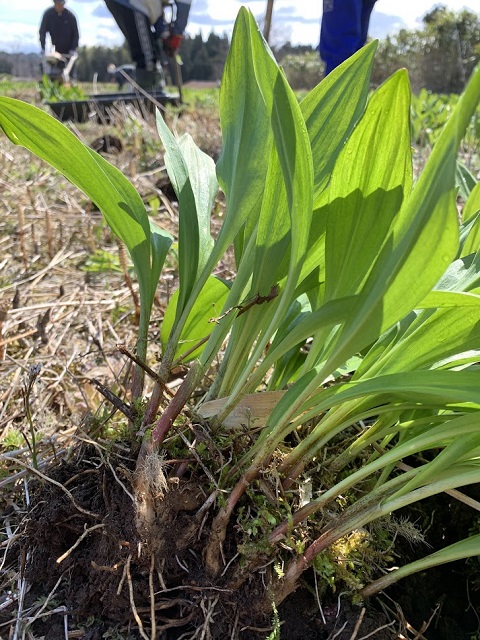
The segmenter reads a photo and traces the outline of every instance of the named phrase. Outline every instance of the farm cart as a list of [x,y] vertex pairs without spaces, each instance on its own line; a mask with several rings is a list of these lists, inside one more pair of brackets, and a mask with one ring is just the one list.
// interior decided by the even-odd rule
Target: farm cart
[[154,101],[139,92],[131,92],[129,93],[119,93],[97,94],[90,95],[84,100],[69,101],[47,102],[46,103],[60,121],[86,122],[92,118],[95,118],[100,121],[105,120],[109,121],[112,117],[112,107],[122,104],[129,104],[137,107],[141,110],[152,112],[156,102],[162,105],[170,104],[178,106],[182,103],[179,95],[169,95],[162,92],[154,92],[149,94]]
[[[118,91],[114,93],[97,93],[89,95],[84,99],[49,101],[44,103],[52,110],[57,118],[61,121],[85,122],[89,120],[94,119],[100,122],[111,121],[113,114],[112,108],[122,105],[131,105],[138,108],[142,112],[152,113],[157,105],[169,105],[178,106],[182,105],[182,82],[179,62],[174,59],[173,64],[172,82],[176,85],[177,93],[167,93],[161,88],[146,92],[137,86],[134,80],[134,72],[132,77],[133,82],[124,83],[128,91]],[[130,79],[129,75],[124,73],[125,78]],[[129,68],[128,73],[132,73]]]

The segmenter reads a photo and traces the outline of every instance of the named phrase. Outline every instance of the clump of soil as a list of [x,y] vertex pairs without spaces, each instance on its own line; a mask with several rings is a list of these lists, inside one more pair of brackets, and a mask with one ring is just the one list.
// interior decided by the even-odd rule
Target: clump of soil
[[[234,593],[220,585],[212,585],[202,569],[202,552],[204,544],[202,529],[203,515],[197,512],[205,498],[196,481],[174,479],[163,495],[159,496],[153,539],[143,541],[136,528],[138,517],[132,491],[133,461],[111,457],[100,460],[95,450],[82,449],[71,462],[63,462],[49,471],[52,482],[36,482],[30,498],[31,504],[24,533],[19,543],[20,553],[25,559],[25,578],[29,588],[24,609],[53,591],[53,599],[67,607],[71,627],[83,630],[85,638],[100,638],[112,628],[127,635],[140,626],[150,638],[152,613],[155,609],[157,638],[174,639],[205,626],[211,638],[229,638],[235,628],[245,628],[241,638],[258,638],[258,633],[247,634],[253,621],[246,598],[254,600],[259,585],[249,584],[242,592]],[[30,626],[35,637],[65,638],[62,624],[56,636],[51,620],[40,619]],[[269,619],[261,621],[260,626],[268,630]]]
[[[24,616],[33,638],[65,639],[64,616],[67,612],[68,625],[77,637],[94,640],[106,637],[128,638],[153,637],[152,614],[154,610],[156,637],[165,640],[196,637],[205,631],[205,638],[218,639],[264,640],[271,632],[273,615],[265,616],[255,613],[255,604],[265,595],[264,574],[258,573],[234,593],[222,576],[215,585],[204,573],[202,558],[209,521],[201,509],[205,496],[198,480],[167,479],[168,489],[158,497],[153,539],[142,539],[137,530],[138,506],[134,499],[134,461],[111,454],[100,454],[96,448],[82,446],[69,461],[63,460],[49,470],[50,481],[36,481],[32,484],[29,509],[24,531],[10,555],[23,557],[23,573],[28,590],[23,607],[23,612],[31,612],[34,604],[48,597],[51,608],[61,605],[58,614],[45,617]],[[340,640],[350,638],[361,615],[362,634],[380,626],[379,619],[345,603],[340,608],[337,601],[321,610],[311,592],[301,588],[278,609],[282,640],[325,640],[334,636]],[[226,549],[234,548],[235,540],[226,540]],[[378,632],[375,637],[380,640],[392,637]],[[11,618],[11,611],[0,619],[0,624]]]
[[[147,531],[138,526],[143,523],[142,502],[135,493],[138,486],[134,460],[124,455],[103,451],[97,446],[83,446],[48,469],[49,480],[30,481],[30,508],[24,522],[24,529],[7,555],[11,565],[19,562],[27,592],[23,602],[0,609],[0,633],[20,622],[35,639],[64,640],[67,624],[74,637],[97,640],[105,638],[175,640],[211,639],[265,640],[272,633],[275,623],[274,613],[259,614],[257,604],[264,599],[271,565],[255,573],[235,591],[230,585],[227,571],[214,582],[205,574],[203,557],[212,517],[204,506],[209,490],[202,490],[202,478],[169,478],[162,460],[148,466],[155,509],[154,518]],[[398,638],[436,640],[470,640],[478,622],[479,590],[465,593],[465,563],[457,563],[412,576],[364,605],[353,605],[346,593],[317,597],[315,580],[307,573],[302,585],[280,605],[277,618],[282,640],[349,640],[373,637],[377,640]],[[468,527],[472,517],[460,518],[465,507],[444,496],[436,500],[449,501],[449,505],[438,503],[439,514],[453,508],[459,512],[452,522]],[[403,564],[425,553],[425,549],[411,548],[401,543],[395,548]],[[225,542],[226,563],[235,556],[238,542],[233,525]],[[433,529],[435,545],[442,547],[450,541],[446,523]]]
[[[431,618],[430,624],[423,634],[427,640],[474,640],[480,632],[480,556],[450,563],[411,575],[395,585],[389,590],[389,594],[403,610],[408,613],[411,624],[418,628]],[[426,532],[426,539],[430,547],[426,550],[424,545],[412,548],[404,541],[399,540],[396,545],[396,551],[401,563],[411,562],[478,532],[480,525],[480,519],[475,517],[475,512],[468,506],[446,494],[443,493],[405,509],[406,516]],[[480,498],[480,487],[476,485],[462,488],[462,492],[478,502]]]

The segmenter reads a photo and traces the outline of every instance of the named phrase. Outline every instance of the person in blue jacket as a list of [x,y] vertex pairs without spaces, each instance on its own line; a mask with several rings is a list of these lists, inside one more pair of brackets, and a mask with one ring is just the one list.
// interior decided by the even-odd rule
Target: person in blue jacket
[[[146,89],[153,89],[160,88],[163,81],[160,64],[160,42],[167,56],[173,57],[180,47],[188,20],[192,0],[105,0],[106,5],[126,39],[131,53],[132,59],[136,66],[135,78],[139,85]],[[173,19],[167,23],[164,17],[164,10],[167,6],[171,8]]]
[[319,49],[321,59],[325,64],[325,75],[328,75],[331,71],[365,45],[367,40],[370,18],[376,0],[324,0]]

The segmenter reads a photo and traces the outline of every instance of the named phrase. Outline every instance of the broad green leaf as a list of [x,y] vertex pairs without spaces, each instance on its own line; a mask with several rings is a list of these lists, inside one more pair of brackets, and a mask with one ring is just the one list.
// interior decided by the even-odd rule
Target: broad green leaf
[[[436,424],[434,420],[429,429],[393,447],[381,455],[374,461],[364,465],[331,490],[339,494],[364,479],[375,473],[417,453],[434,449],[442,449],[441,453],[430,462],[422,465],[412,479],[408,481],[393,495],[388,499],[393,499],[410,491],[422,485],[428,476],[432,479],[447,468],[457,462],[462,461],[465,455],[476,450],[480,439],[479,430],[480,420],[478,412],[476,413],[454,417],[450,420],[442,424]],[[443,463],[436,462],[442,456]]]
[[245,378],[257,362],[257,356],[251,354],[254,346],[258,349],[261,340],[265,340],[267,333],[271,334],[270,327],[278,308],[278,300],[274,289],[271,299],[268,296],[256,303],[257,295],[247,299],[240,305],[241,315],[235,318],[229,340],[229,349],[226,360],[222,365],[224,369],[221,395],[229,395],[233,387],[238,384],[240,378]]
[[314,208],[318,207],[321,194],[327,184],[338,156],[344,144],[364,110],[370,87],[370,74],[378,41],[373,41],[352,56],[325,78],[302,100],[300,107],[305,120],[310,141],[314,163]]
[[[427,306],[432,297],[436,295],[436,291],[468,292],[471,291],[480,285],[480,254],[475,253],[460,258],[451,263],[446,271],[436,285],[434,290],[420,303],[419,308]],[[445,296],[441,296],[443,300],[449,300]],[[439,305],[429,305],[433,307]]]
[[[391,498],[399,488],[419,472],[415,469],[396,476],[358,500],[341,517],[349,518],[348,511],[359,514],[363,524],[410,503],[455,487],[478,482],[480,471],[478,460],[470,460],[466,463],[459,461],[454,470],[440,471],[435,480],[417,495],[398,496],[394,502]],[[375,461],[363,466],[329,489],[318,498],[310,502],[304,510],[306,515],[311,515],[356,484],[385,467],[389,467],[402,458],[426,450],[446,446],[457,434],[468,437],[478,431],[478,416],[462,416],[453,420],[447,425],[433,428],[426,433],[388,451]],[[382,506],[373,517],[368,516],[369,504],[375,508]],[[358,521],[352,528],[359,526]]]
[[[268,296],[276,283],[278,267],[287,254],[288,275],[277,296],[268,306],[263,318],[260,310],[256,309],[241,318],[239,331],[235,331],[231,336],[242,353],[236,353],[235,348],[229,353],[230,367],[235,367],[238,378],[231,395],[235,397],[262,356],[264,348],[281,323],[291,303],[305,256],[312,212],[312,196],[313,170],[309,139],[297,100],[261,35],[251,13],[240,10],[239,18],[243,14],[249,23],[247,48],[251,49],[255,78],[265,104],[268,118],[267,125],[273,132],[274,147],[262,161],[268,165],[257,231],[255,259],[248,267],[252,270],[252,286],[247,298]],[[254,349],[242,369],[242,361],[254,343]],[[239,274],[246,267],[243,260],[239,268]],[[230,388],[224,386],[221,390],[228,393]],[[239,334],[244,339],[238,340]]]
[[317,308],[323,302],[324,296],[325,266],[325,247],[328,206],[322,206],[312,212],[312,216],[306,256],[299,279],[299,286],[297,289],[297,295],[308,292],[313,308]]
[[269,122],[269,116],[255,76],[250,31],[253,27],[247,10],[242,7],[237,16],[220,88],[220,120],[222,132],[222,154],[217,164],[217,174],[220,185],[226,196],[226,216],[217,243],[222,246],[224,251],[250,216],[255,222],[260,212],[273,137]]
[[291,228],[284,177],[281,171],[278,156],[274,147],[268,162],[269,169],[266,177],[264,194],[258,224],[256,228],[256,247],[255,260],[252,269],[252,277],[251,294],[267,295],[271,288],[285,275],[282,269],[286,263],[287,269],[291,248]]
[[458,354],[480,348],[480,296],[467,294],[444,292],[436,292],[435,297],[440,306],[443,297],[449,300],[443,308],[429,309],[419,313],[403,334],[380,356],[376,352],[370,359],[367,355],[355,376],[371,377],[375,375],[426,368],[430,368]]
[[419,184],[405,204],[411,224],[405,225],[397,224],[389,235],[358,298],[357,304],[350,318],[340,332],[335,350],[327,369],[366,346],[411,310],[433,287],[456,254],[458,243],[458,231],[454,201],[454,191],[452,187],[448,190],[446,185],[452,184],[455,149],[452,145],[435,172],[430,174],[431,181],[429,185]]
[[459,292],[452,291],[432,290],[422,301],[418,306],[418,309],[434,309],[432,308],[442,309],[456,307],[465,307],[465,313],[468,313],[470,307],[474,311],[479,305],[480,297],[477,293],[471,292],[473,293],[458,291]]
[[151,271],[152,275],[152,281],[150,305],[153,305],[153,300],[156,290],[156,283],[158,283],[165,260],[169,250],[173,242],[173,236],[150,220],[151,237],[151,241],[153,249],[152,254],[152,267]]
[[139,195],[123,174],[84,144],[63,125],[48,114],[35,107],[11,98],[0,97],[0,125],[11,141],[25,147],[50,164],[87,195],[100,209],[112,230],[127,246],[135,266],[141,287],[148,298],[151,290],[150,279],[150,224],[142,201]]
[[467,252],[464,248],[465,243],[468,237],[477,223],[480,216],[480,210],[479,212],[460,224],[460,240],[459,255],[460,257],[472,253],[470,250]]
[[[220,89],[220,117],[223,139],[222,154],[217,164],[217,174],[219,183],[226,196],[226,209],[222,225],[207,263],[191,292],[190,297],[172,333],[162,361],[162,369],[168,369],[183,325],[195,298],[231,243],[236,239],[236,254],[239,265],[240,287],[232,287],[229,302],[231,307],[241,304],[243,298],[233,296],[243,292],[244,282],[248,282],[251,276],[253,263],[244,265],[242,270],[241,259],[250,238],[244,236],[246,227],[255,229],[261,207],[273,138],[268,113],[256,79],[251,41],[253,29],[256,33],[259,29],[246,9],[241,8],[237,17]],[[207,364],[216,354],[235,317],[230,314],[212,333],[209,348],[204,350],[202,361]],[[252,226],[247,225],[250,217],[253,221]]]
[[412,170],[410,132],[410,92],[407,73],[403,70],[395,74],[370,97],[365,113],[347,142],[335,166],[329,190],[328,220],[326,234],[326,299],[348,296],[356,293],[364,282],[375,260],[386,240],[391,223],[401,207],[405,194],[409,195],[412,184]]
[[441,134],[411,196],[405,202],[386,242],[364,286],[352,315],[339,333],[336,348],[325,368],[328,372],[351,355],[365,347],[406,314],[420,302],[434,286],[455,256],[458,246],[458,226],[455,199],[455,186],[456,150],[471,116],[476,107],[480,93],[480,68],[478,68],[457,105],[453,114]]
[[393,395],[399,399],[443,406],[452,403],[471,403],[480,404],[480,371],[419,370],[384,375],[369,379],[346,383],[327,390],[322,390],[316,394],[302,407],[303,412],[312,410],[319,413],[341,403],[369,395],[386,394]]
[[271,390],[283,389],[290,383],[296,380],[299,376],[306,359],[306,353],[301,349],[301,345],[297,345],[284,355],[276,362],[274,371],[268,383],[268,389]]
[[[433,414],[439,410],[445,410],[446,405],[471,403],[474,408],[478,409],[480,397],[477,387],[480,380],[480,373],[471,371],[412,371],[380,376],[356,382],[352,382],[322,390],[303,405],[299,405],[298,414],[299,418],[291,424],[290,430],[330,409],[334,408],[300,443],[288,456],[288,466],[294,465],[300,460],[311,460],[332,437],[360,418],[372,417],[381,414],[387,415],[390,410],[395,416],[401,407],[401,403],[420,408],[424,407]],[[287,393],[282,401],[287,407],[289,398]],[[397,444],[392,451],[396,451],[401,444]],[[435,425],[435,418],[431,419]]]
[[[355,302],[354,296],[349,298],[331,301],[314,312],[308,312],[301,314],[297,322],[292,325],[290,331],[282,333],[275,337],[274,341],[262,361],[258,366],[252,379],[252,388],[260,383],[271,367],[285,354],[290,350],[298,346],[298,344],[304,341],[321,328],[334,326],[345,320],[353,307]],[[274,418],[270,424],[274,425]],[[312,379],[309,374],[308,379]]]
[[272,366],[276,359],[298,344],[303,342],[314,334],[318,330],[323,327],[331,327],[344,321],[351,312],[355,304],[355,297],[353,296],[347,298],[331,301],[327,303],[315,311],[305,311],[301,313],[289,327],[289,331],[282,331],[276,336],[266,357],[267,366]]
[[464,207],[462,217],[463,221],[466,221],[477,214],[480,210],[480,182],[478,182],[471,191],[467,201]]
[[[236,255],[239,266],[237,279],[240,278],[241,286],[232,288],[229,301],[231,307],[241,304],[243,291],[252,274],[254,253],[248,252],[250,263],[242,263],[242,258],[247,246],[251,246],[250,239],[256,227],[264,193],[266,176],[273,140],[270,122],[263,97],[259,89],[254,68],[251,31],[257,32],[258,28],[248,11],[242,7],[238,14],[224,72],[220,93],[220,116],[223,139],[222,155],[217,164],[217,174],[220,185],[226,196],[226,210],[221,227],[209,259],[192,292],[191,297],[170,339],[171,348],[166,349],[163,361],[167,367],[184,321],[190,310],[189,306],[231,243],[236,239]],[[212,333],[209,347],[203,351],[202,361],[207,364],[216,354],[233,321],[234,315],[228,315]],[[244,233],[248,226],[250,236]],[[250,217],[253,221],[251,225],[247,224]]]
[[180,290],[177,314],[180,315],[199,275],[207,262],[213,246],[213,240],[210,234],[210,217],[214,201],[218,188],[213,160],[201,151],[194,143],[190,136],[184,136],[177,141],[166,125],[159,111],[157,111],[157,127],[165,149],[165,162],[168,173],[178,198],[179,208],[179,270]]
[[[327,220],[324,193],[337,159],[354,127],[364,111],[370,85],[370,74],[377,42],[373,41],[352,56],[330,74],[300,102],[300,107],[305,120],[310,141],[314,170],[313,211],[306,257],[302,266],[300,283],[316,274],[315,288],[317,292],[325,277],[325,235]],[[313,297],[315,293],[311,283],[307,285]],[[304,288],[297,293],[306,292]]]
[[264,42],[250,12],[251,28],[250,32],[256,78],[267,109],[281,172],[274,170],[267,173],[266,191],[272,190],[275,199],[277,190],[281,189],[280,176],[285,189],[289,221],[284,223],[284,230],[274,233],[273,215],[283,216],[282,206],[278,212],[268,203],[268,216],[263,207],[257,239],[257,244],[262,254],[262,263],[256,262],[255,273],[262,272],[262,266],[268,259],[282,259],[282,255],[275,246],[290,227],[290,258],[288,287],[293,291],[305,257],[313,207],[313,164],[309,138],[306,130],[306,126],[296,98],[270,51],[266,51]]
[[[204,343],[212,331],[221,312],[229,291],[228,287],[220,280],[212,276],[206,282],[200,294],[196,299],[181,333],[175,354],[175,358],[179,358],[188,352],[187,356],[182,359],[183,364],[196,359],[204,349]],[[161,329],[160,335],[163,348],[165,348],[174,324],[179,296],[178,289],[171,299],[167,307]],[[191,349],[201,342],[197,349]]]
[[[288,376],[289,380],[305,358],[305,354],[300,353],[300,348],[303,343],[299,342],[283,355],[278,358],[274,365],[274,371],[269,382],[269,389],[283,388],[283,384],[278,384],[279,380]],[[311,307],[307,295],[300,295],[292,304],[276,333],[275,337],[269,349],[273,348],[287,336],[306,314],[311,312]]]
[[477,449],[477,456],[480,443],[480,423],[478,417],[478,411],[474,415],[467,415],[466,419],[472,424],[476,426],[474,433],[466,434],[459,431],[457,425],[455,429],[450,432],[452,440],[441,452],[437,454],[433,460],[422,466],[417,474],[390,498],[392,501],[398,497],[429,483],[434,481],[439,472],[444,472]]
[[465,165],[458,161],[457,160],[456,175],[456,182],[459,189],[459,195],[466,201],[477,182],[475,178]]
[[480,182],[478,182],[471,192],[463,211],[463,221],[472,223],[467,237],[462,248],[462,255],[465,256],[474,253],[480,252]]
[[[99,155],[85,145],[63,125],[40,109],[10,98],[0,98],[0,125],[12,142],[22,145],[50,164],[88,196],[99,208],[113,232],[124,242],[131,256],[139,282],[141,310],[137,352],[141,358],[145,357],[148,326],[151,309],[160,271],[171,240],[166,232],[152,226],[140,196],[124,175]],[[137,384],[135,392],[140,392]]]

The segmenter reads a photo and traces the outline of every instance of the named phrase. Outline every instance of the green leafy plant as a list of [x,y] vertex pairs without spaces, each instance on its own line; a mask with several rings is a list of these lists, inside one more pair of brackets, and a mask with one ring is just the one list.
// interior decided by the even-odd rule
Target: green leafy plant
[[[416,144],[433,146],[459,100],[459,96],[455,94],[436,94],[423,88],[417,95],[412,95],[411,105],[412,107],[412,126],[413,130],[412,135],[413,140]],[[473,114],[465,132],[464,141],[467,146],[477,148],[480,135],[480,106]]]
[[107,271],[115,271],[121,273],[122,270],[120,264],[118,256],[117,256],[110,252],[103,250],[97,249],[93,254],[89,255],[81,266],[81,270],[90,273],[103,273]]
[[43,101],[47,102],[74,101],[85,100],[89,98],[80,87],[73,85],[66,86],[52,80],[47,75],[43,75],[39,87],[40,95]]
[[24,438],[22,434],[18,429],[12,428],[6,434],[2,435],[1,446],[4,451],[8,451],[20,448],[25,442]]
[[[250,12],[240,9],[219,94],[223,149],[217,166],[186,136],[176,139],[158,113],[158,129],[165,151],[165,163],[179,202],[178,255],[179,286],[168,307],[161,334],[162,358],[145,411],[134,489],[139,502],[137,526],[147,540],[160,498],[145,473],[163,446],[176,453],[183,445],[175,426],[193,418],[204,423],[220,459],[199,441],[191,474],[203,475],[211,494],[204,506],[213,510],[203,562],[209,578],[239,587],[269,558],[284,558],[282,571],[272,571],[259,611],[270,611],[295,589],[305,570],[343,538],[353,540],[364,527],[418,500],[480,481],[479,258],[480,191],[477,185],[466,188],[467,201],[460,224],[456,204],[458,179],[456,152],[480,99],[480,69],[476,70],[438,137],[424,170],[414,185],[411,152],[410,89],[406,70],[398,71],[369,97],[369,80],[376,43],[370,43],[323,80],[299,103],[261,36]],[[21,102],[3,97],[0,101],[0,125],[14,143],[24,145],[58,169],[92,199],[129,250],[137,274],[142,304],[136,356],[145,361],[150,310],[158,280],[172,237],[149,220],[142,201],[125,177],[47,114]],[[417,570],[480,553],[480,535],[475,535],[364,585],[355,572],[355,585],[365,597]],[[239,545],[239,559],[225,567],[221,549],[238,516],[250,544]],[[211,275],[231,244],[235,249],[236,277],[228,284]],[[215,241],[210,234],[210,214],[219,187],[226,196],[226,213]],[[165,397],[165,384],[177,363],[189,364],[187,375],[173,398]],[[143,371],[139,366],[131,387],[134,399],[143,394]],[[205,390],[207,372],[214,376],[200,404],[192,404],[198,388]]]

